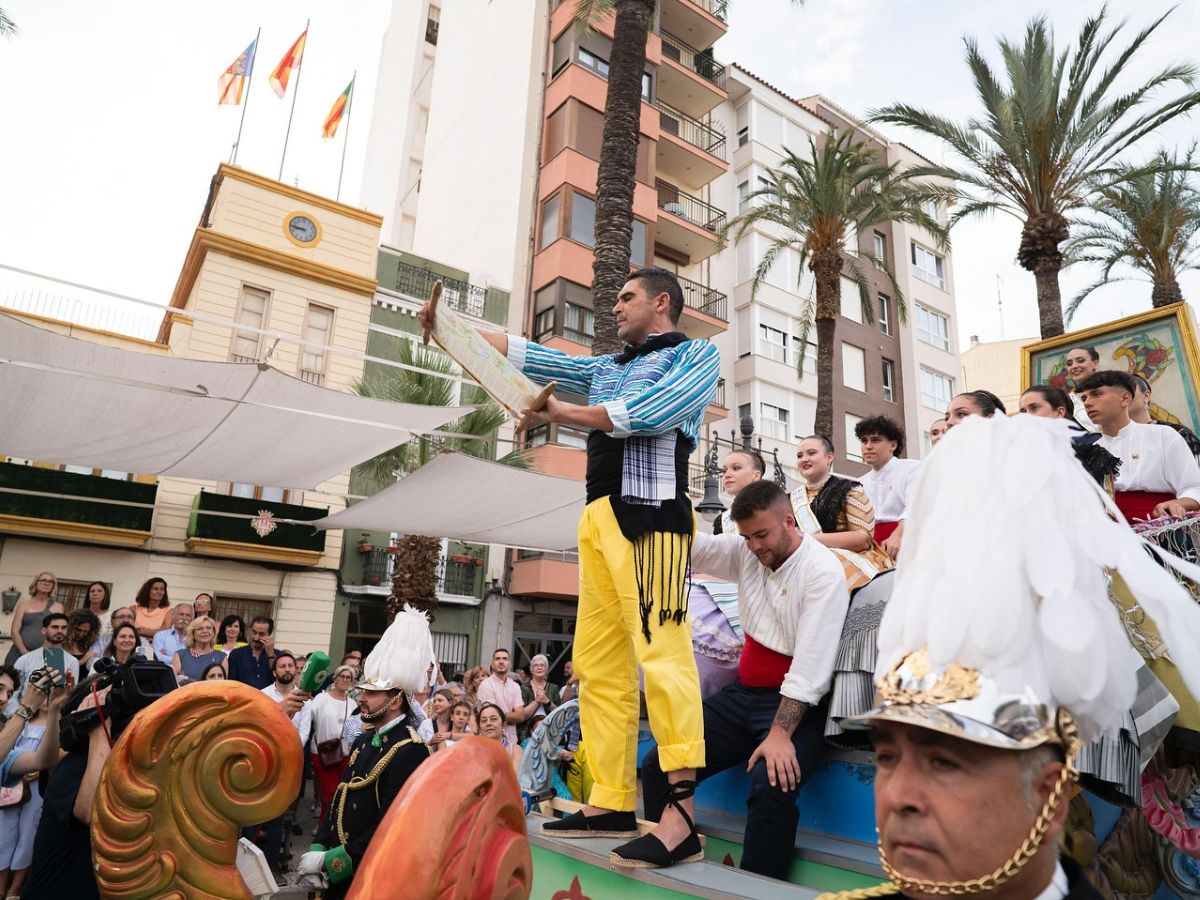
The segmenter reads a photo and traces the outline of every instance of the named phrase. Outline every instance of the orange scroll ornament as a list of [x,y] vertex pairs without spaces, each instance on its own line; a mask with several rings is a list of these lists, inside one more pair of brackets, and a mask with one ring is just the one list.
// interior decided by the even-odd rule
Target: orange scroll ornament
[[435,753],[406,783],[376,832],[352,882],[347,900],[380,900],[397,896],[397,878],[403,878],[403,896],[410,900],[528,900],[532,885],[532,861],[520,791],[512,764],[499,743],[472,736],[455,745],[452,752]]
[[235,865],[240,827],[270,820],[284,813],[299,792],[303,763],[297,730],[277,706],[260,691],[232,680],[192,683],[165,696],[137,715],[114,747],[103,769],[93,810],[91,833],[99,890],[105,900],[235,900],[252,898]]

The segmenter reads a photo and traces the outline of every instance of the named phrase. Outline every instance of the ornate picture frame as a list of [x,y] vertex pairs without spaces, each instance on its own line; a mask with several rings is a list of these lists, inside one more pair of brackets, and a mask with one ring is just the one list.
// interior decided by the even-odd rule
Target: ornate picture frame
[[1070,349],[1082,346],[1095,348],[1100,354],[1100,368],[1114,369],[1144,376],[1152,387],[1151,416],[1160,421],[1180,422],[1195,431],[1200,429],[1200,355],[1194,318],[1187,303],[1181,302],[1092,327],[1022,346],[1021,379],[1022,391],[1034,384],[1050,384],[1068,391],[1073,387],[1065,372],[1065,356]]

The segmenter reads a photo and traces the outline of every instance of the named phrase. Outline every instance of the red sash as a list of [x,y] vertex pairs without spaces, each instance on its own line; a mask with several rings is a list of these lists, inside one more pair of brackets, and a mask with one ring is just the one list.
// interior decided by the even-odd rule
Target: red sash
[[874,543],[881,544],[895,531],[899,524],[899,521],[876,521],[874,528]]
[[1151,518],[1153,510],[1158,504],[1175,499],[1174,495],[1168,492],[1128,491],[1117,491],[1114,495],[1114,501],[1127,520],[1132,521],[1136,519],[1147,520]]
[[740,657],[738,679],[746,687],[767,688],[779,688],[791,666],[793,657],[776,652],[757,643],[749,634],[744,634],[744,644]]

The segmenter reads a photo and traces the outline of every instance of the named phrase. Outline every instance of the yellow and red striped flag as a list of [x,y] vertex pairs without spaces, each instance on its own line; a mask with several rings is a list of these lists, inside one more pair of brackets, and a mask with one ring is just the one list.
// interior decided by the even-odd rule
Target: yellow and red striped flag
[[278,97],[284,98],[292,71],[300,66],[307,34],[307,28],[297,39],[273,71],[269,78],[269,83]]
[[335,101],[324,122],[322,133],[322,138],[326,140],[333,138],[344,115],[348,109],[354,86],[354,78]]
[[242,97],[252,69],[256,50],[257,37],[234,62],[219,79],[219,105],[240,105]]

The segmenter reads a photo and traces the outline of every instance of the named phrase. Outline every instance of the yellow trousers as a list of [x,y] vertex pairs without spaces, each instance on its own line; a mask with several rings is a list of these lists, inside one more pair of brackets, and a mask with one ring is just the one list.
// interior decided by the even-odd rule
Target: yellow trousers
[[[676,586],[685,576],[684,570],[643,581],[653,605],[649,615],[650,641],[644,639],[634,545],[623,536],[607,497],[588,504],[579,524],[580,589],[573,659],[580,681],[580,710],[582,734],[587,743],[589,764],[594,780],[589,803],[607,809],[625,811],[636,809],[636,762],[639,713],[638,668],[642,668],[650,724],[663,771],[703,767],[705,760],[701,696],[688,619],[660,621],[659,609],[673,576]],[[663,540],[681,542],[679,535],[662,535]]]

